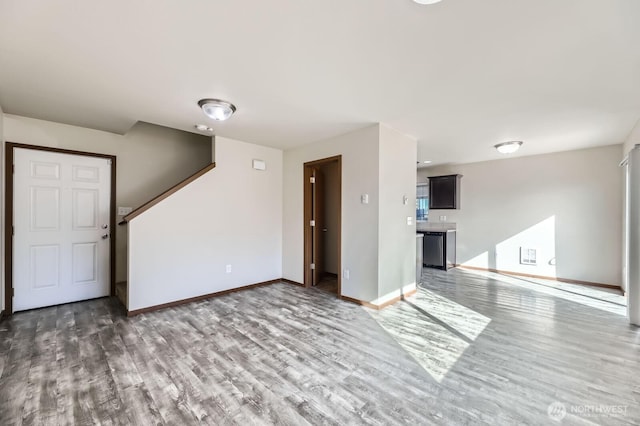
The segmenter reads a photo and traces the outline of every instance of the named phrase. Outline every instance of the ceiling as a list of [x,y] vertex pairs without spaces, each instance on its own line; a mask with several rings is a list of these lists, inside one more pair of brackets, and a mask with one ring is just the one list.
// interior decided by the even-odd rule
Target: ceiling
[[[526,141],[518,156],[622,143],[640,116],[640,0],[447,0],[425,7],[408,0],[231,0],[137,0],[94,1],[0,0],[0,104],[5,112],[125,134],[137,120],[190,131],[198,122],[212,126],[216,134],[259,144],[287,149],[381,122],[418,139],[420,160],[432,160],[434,164],[470,162],[499,158],[492,145],[514,139]],[[228,122],[216,123],[203,116],[196,103],[204,97],[226,98],[239,108]]]

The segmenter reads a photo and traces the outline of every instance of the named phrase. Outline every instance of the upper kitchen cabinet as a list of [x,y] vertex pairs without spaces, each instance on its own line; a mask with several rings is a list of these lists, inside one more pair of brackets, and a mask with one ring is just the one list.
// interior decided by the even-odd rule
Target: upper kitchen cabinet
[[460,205],[460,180],[463,175],[456,174],[450,175],[429,177],[429,209],[458,209]]

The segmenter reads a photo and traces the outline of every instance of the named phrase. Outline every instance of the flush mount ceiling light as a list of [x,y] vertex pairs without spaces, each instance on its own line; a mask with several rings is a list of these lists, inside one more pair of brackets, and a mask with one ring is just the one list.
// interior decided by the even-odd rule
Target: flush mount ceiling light
[[232,104],[228,102],[222,100],[214,99],[201,99],[198,104],[205,114],[209,117],[217,121],[223,121],[228,119],[236,111],[236,107]]
[[522,141],[508,141],[510,142],[506,142],[494,145],[495,149],[499,152],[503,154],[508,154],[515,153],[520,147],[523,143]]
[[415,0],[413,1],[419,4],[425,5],[434,4],[439,2],[442,0]]

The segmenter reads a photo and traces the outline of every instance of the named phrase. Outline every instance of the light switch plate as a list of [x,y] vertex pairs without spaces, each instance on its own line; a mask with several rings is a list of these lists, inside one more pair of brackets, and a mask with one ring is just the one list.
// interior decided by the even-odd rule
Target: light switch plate
[[412,225],[413,223],[413,219],[410,215],[408,218],[407,216],[407,225]]
[[364,204],[368,204],[369,202],[369,195],[367,194],[362,194],[361,197],[361,203]]
[[120,216],[124,216],[132,212],[133,209],[130,207],[118,207],[118,215]]

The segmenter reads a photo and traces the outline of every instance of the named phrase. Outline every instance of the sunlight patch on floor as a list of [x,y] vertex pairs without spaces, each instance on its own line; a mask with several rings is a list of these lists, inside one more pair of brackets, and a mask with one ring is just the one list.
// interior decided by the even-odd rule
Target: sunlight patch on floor
[[440,383],[462,355],[490,323],[491,319],[425,289],[421,288],[418,294],[381,311],[367,310],[370,314],[416,362],[436,380]]
[[531,290],[565,300],[581,304],[593,308],[623,316],[626,316],[627,311],[626,307],[627,303],[626,297],[616,290],[575,284],[565,283],[558,281],[524,277],[512,276],[505,274],[485,271],[469,270],[464,270],[465,274],[471,274],[493,279],[519,287]]

